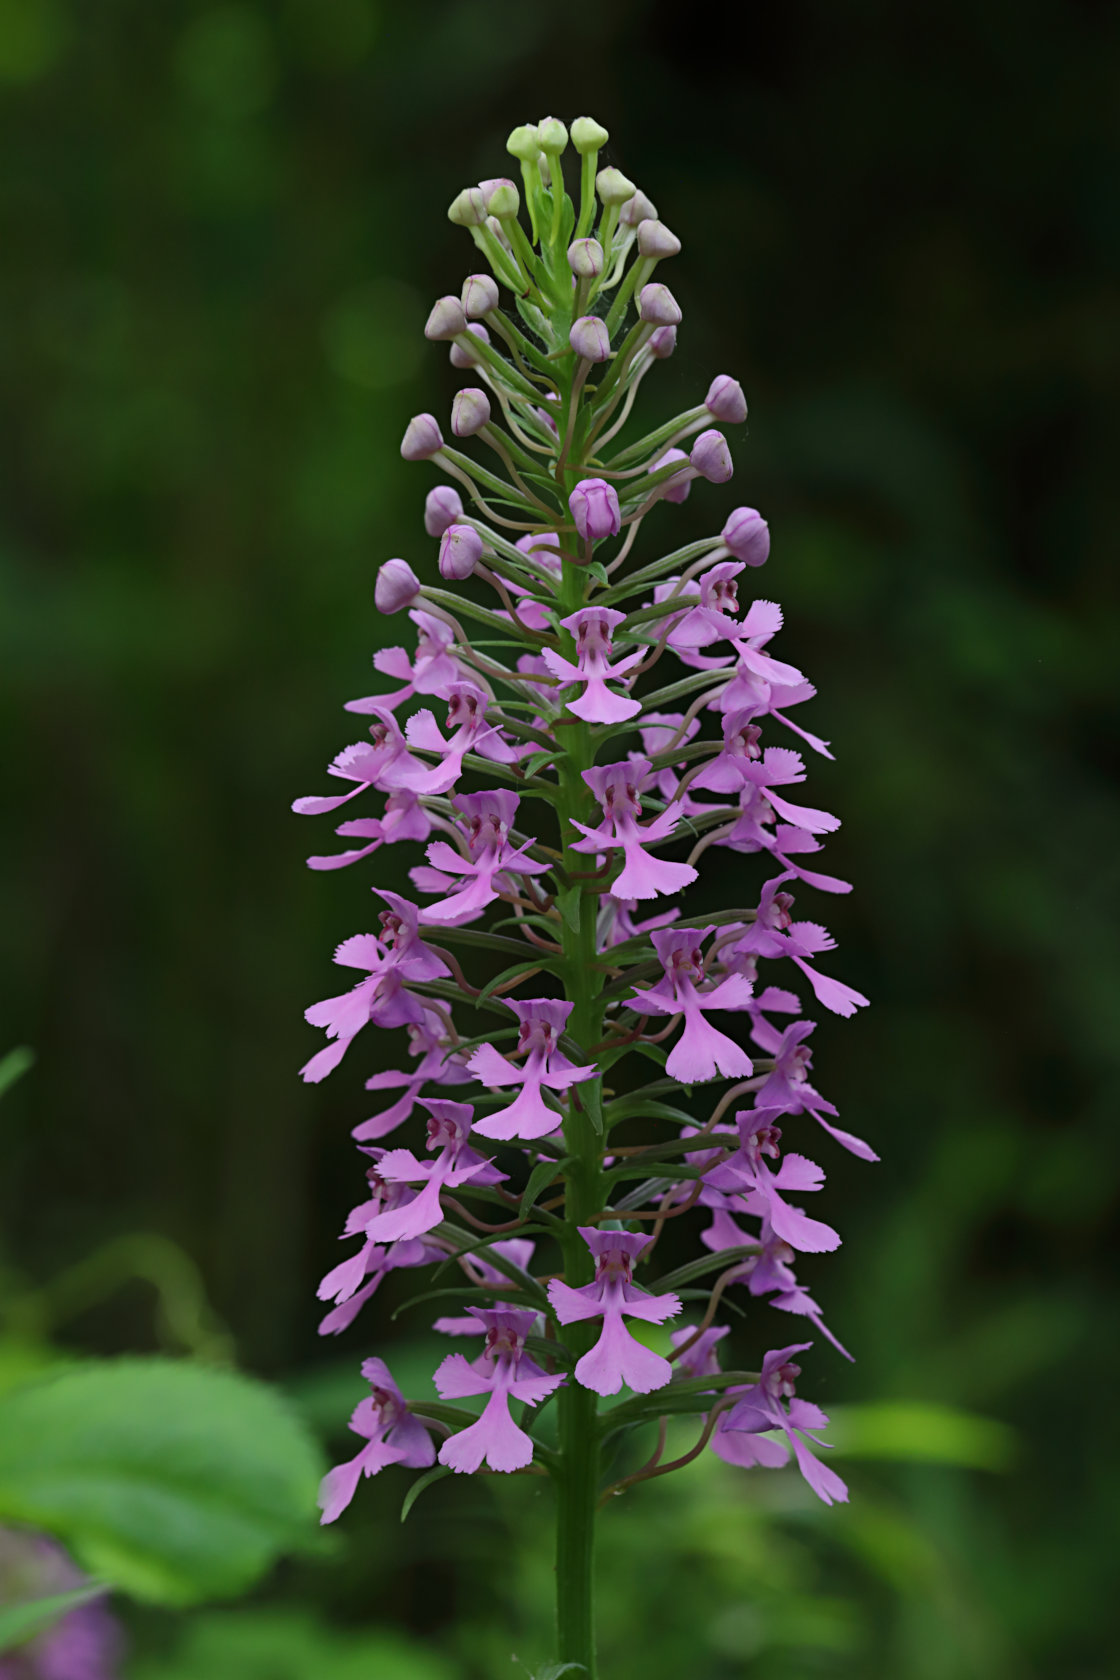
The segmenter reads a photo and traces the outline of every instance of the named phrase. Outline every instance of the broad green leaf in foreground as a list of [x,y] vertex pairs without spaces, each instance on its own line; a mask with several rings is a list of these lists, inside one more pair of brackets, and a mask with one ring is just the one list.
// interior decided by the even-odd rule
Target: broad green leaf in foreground
[[0,1607],[0,1653],[10,1650],[43,1633],[71,1611],[104,1594],[105,1587],[96,1583],[70,1591],[38,1598],[19,1604]]
[[26,1523],[59,1537],[96,1576],[141,1598],[177,1604],[230,1595],[246,1589],[282,1551],[308,1546],[316,1533],[315,1493],[323,1468],[313,1437],[280,1397],[263,1383],[229,1372],[163,1359],[129,1359],[79,1366],[0,1395],[0,1519]]
[[885,1401],[835,1407],[830,1413],[829,1441],[833,1442],[838,1454],[848,1458],[892,1459],[916,1462],[923,1461],[998,1471],[1008,1468],[1016,1448],[1014,1431],[1004,1423],[945,1406],[918,1401]]

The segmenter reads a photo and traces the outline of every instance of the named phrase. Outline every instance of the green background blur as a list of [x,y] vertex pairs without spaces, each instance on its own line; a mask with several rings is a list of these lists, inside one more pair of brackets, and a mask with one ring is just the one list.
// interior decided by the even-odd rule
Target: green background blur
[[[1011,1425],[1016,1446],[1005,1471],[853,1462],[850,1511],[809,1512],[778,1478],[682,1479],[603,1524],[612,1680],[901,1676],[905,1680],[1108,1680],[1116,1553],[1115,1296],[1104,1262],[1115,1193],[1120,989],[1115,945],[1120,802],[1110,771],[1116,654],[1120,12],[1091,0],[948,0],[936,7],[826,0],[719,8],[604,0],[596,7],[358,0],[1,0],[0,625],[4,696],[3,1037],[35,1047],[39,1065],[4,1105],[0,1240],[7,1263],[40,1282],[136,1233],[158,1233],[193,1259],[244,1363],[297,1389],[338,1438],[360,1358],[410,1334],[370,1308],[341,1344],[317,1341],[314,1291],[356,1184],[349,1126],[362,1116],[364,1064],[307,1089],[295,1072],[317,1044],[300,1011],[331,988],[330,948],[369,921],[368,875],[310,876],[302,861],[329,833],[287,812],[354,732],[340,703],[368,690],[371,648],[400,631],[373,614],[373,569],[391,553],[432,565],[418,513],[433,476],[396,452],[409,414],[446,410],[457,379],[421,331],[428,303],[478,264],[443,210],[461,185],[502,171],[507,130],[544,113],[596,115],[613,133],[608,155],[648,192],[685,247],[668,274],[686,321],[655,393],[663,413],[689,406],[720,370],[741,378],[752,408],[733,487],[699,489],[658,530],[705,531],[745,500],[770,518],[774,552],[758,586],[787,609],[783,651],[819,684],[812,720],[840,757],[811,765],[814,800],[845,817],[827,864],[857,883],[853,898],[815,905],[843,946],[833,969],[874,998],[872,1011],[816,1033],[816,1082],[884,1158],[874,1169],[827,1150],[826,1216],[846,1234],[840,1255],[803,1273],[857,1364],[816,1349],[811,1394],[821,1402],[941,1401]],[[548,1513],[513,1489],[440,1484],[400,1530],[398,1482],[362,1488],[335,1559],[291,1567],[258,1596],[264,1621],[280,1595],[338,1641],[396,1628],[425,1642],[435,1667],[399,1668],[408,1677],[505,1673],[548,1582],[529,1537]],[[56,1332],[71,1347],[105,1353],[158,1346],[149,1286],[130,1281],[77,1304]],[[159,1652],[181,1632],[140,1616],[133,1639]],[[219,1675],[205,1625],[182,1673]],[[229,1673],[281,1675],[244,1657]]]

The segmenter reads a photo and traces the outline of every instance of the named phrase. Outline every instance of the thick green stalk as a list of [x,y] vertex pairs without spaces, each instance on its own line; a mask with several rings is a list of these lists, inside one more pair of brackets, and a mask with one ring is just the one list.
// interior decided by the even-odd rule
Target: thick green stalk
[[[594,1621],[594,1533],[599,1490],[599,1453],[596,1394],[571,1380],[559,1393],[559,1463],[556,1473],[557,1519],[556,1579],[559,1662],[580,1663],[591,1680],[596,1676]],[[601,1136],[592,1117],[601,1113],[601,1080],[597,1078],[572,1089],[564,1141],[571,1160],[566,1172],[565,1226],[562,1235],[566,1281],[577,1287],[593,1280],[595,1263],[577,1228],[597,1218],[602,1209]],[[604,1031],[601,975],[596,971],[598,894],[581,891],[562,919],[565,995],[574,1004],[568,1029],[588,1060]],[[590,726],[573,718],[562,727],[567,755],[557,763],[560,784],[558,806],[564,866],[570,877],[586,872],[592,860],[570,848],[579,837],[569,818],[589,819],[593,802],[581,775],[595,760]],[[587,584],[586,568],[565,558],[560,593],[561,617],[583,605]],[[577,1358],[592,1346],[599,1326],[579,1323],[570,1326],[566,1338]],[[574,464],[557,472],[564,498],[581,474]]]

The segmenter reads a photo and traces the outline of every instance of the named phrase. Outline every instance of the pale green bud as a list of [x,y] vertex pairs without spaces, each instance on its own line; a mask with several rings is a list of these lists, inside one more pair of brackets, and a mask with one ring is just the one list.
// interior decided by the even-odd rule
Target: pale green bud
[[486,208],[483,194],[478,187],[470,187],[462,190],[453,201],[447,212],[449,219],[458,226],[479,226],[486,220]]
[[612,166],[599,171],[596,177],[596,186],[599,197],[604,206],[621,206],[633,197],[637,190],[635,184],[630,181],[617,169]]
[[588,117],[579,117],[572,123],[570,133],[572,144],[580,155],[599,150],[609,139],[609,132],[594,120]]
[[493,187],[487,197],[487,207],[489,215],[500,220],[517,216],[520,205],[520,196],[515,185],[509,181],[505,181]]
[[540,121],[536,127],[541,150],[549,154],[558,156],[565,150],[568,140],[568,130],[559,119],[548,117]]
[[531,125],[521,125],[512,131],[505,146],[509,153],[523,162],[534,162],[541,148],[541,144],[537,128]]

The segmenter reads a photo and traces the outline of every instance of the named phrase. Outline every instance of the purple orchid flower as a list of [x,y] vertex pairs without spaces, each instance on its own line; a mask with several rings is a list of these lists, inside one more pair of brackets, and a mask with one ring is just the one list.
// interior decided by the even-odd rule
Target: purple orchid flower
[[418,608],[408,613],[418,632],[417,650],[411,658],[404,647],[381,648],[373,656],[374,668],[382,674],[405,685],[392,694],[357,699],[346,703],[345,710],[359,714],[378,713],[394,710],[417,694],[446,698],[451,686],[464,679],[465,672],[454,651],[454,633],[448,623]]
[[[451,802],[461,814],[469,853],[465,858],[445,842],[433,842],[427,853],[432,868],[412,870],[412,880],[423,890],[447,893],[436,903],[425,907],[422,913],[424,922],[458,924],[473,919],[500,894],[495,879],[504,874],[541,874],[549,865],[529,859],[527,847],[513,847],[508,841],[520,801],[510,790],[493,790],[472,795],[457,795]],[[458,891],[448,892],[455,877],[466,879]]]
[[417,795],[407,789],[396,789],[388,795],[385,811],[381,818],[363,818],[346,821],[335,828],[338,837],[364,839],[368,844],[341,853],[311,856],[306,860],[308,867],[318,871],[333,870],[350,866],[379,849],[382,845],[408,841],[424,841],[430,835],[432,824]]
[[502,999],[520,1021],[516,1054],[526,1054],[525,1065],[518,1067],[491,1044],[479,1046],[468,1059],[470,1072],[492,1090],[519,1084],[519,1093],[512,1103],[475,1124],[474,1129],[479,1135],[498,1139],[535,1139],[556,1132],[563,1116],[546,1104],[541,1093],[545,1089],[560,1093],[596,1075],[596,1065],[576,1066],[556,1047],[574,1006],[569,1002],[544,999],[516,1000]]
[[370,787],[388,790],[400,784],[401,771],[422,769],[407,753],[404,739],[391,712],[378,710],[376,723],[369,728],[373,744],[358,743],[345,747],[328,766],[328,774],[355,783],[348,793],[330,796],[305,796],[293,801],[292,810],[301,815],[318,815],[333,811]]
[[[532,1239],[512,1238],[502,1241],[494,1241],[484,1253],[463,1256],[460,1263],[464,1270],[474,1283],[493,1288],[509,1288],[509,1279],[504,1272],[487,1261],[485,1254],[492,1253],[504,1258],[521,1271],[527,1273],[536,1245]],[[487,1328],[479,1318],[469,1313],[463,1317],[449,1316],[436,1318],[432,1328],[443,1334],[459,1336],[483,1334]]]
[[641,811],[640,789],[652,771],[650,760],[635,756],[627,761],[583,771],[583,778],[602,806],[603,820],[597,829],[571,818],[585,838],[573,844],[573,851],[596,854],[621,848],[625,866],[610,887],[610,896],[625,900],[641,900],[680,891],[695,880],[698,872],[691,866],[651,857],[645,847],[673,837],[680,809],[671,805],[640,828],[636,820]]
[[[819,1166],[798,1154],[780,1155],[781,1129],[761,1122],[758,1110],[741,1112],[735,1117],[739,1128],[739,1148],[727,1159],[710,1169],[705,1176],[706,1188],[743,1195],[745,1211],[762,1217],[777,1237],[799,1252],[830,1252],[840,1245],[840,1236],[830,1226],[809,1217],[785,1201],[781,1191],[808,1192],[820,1190],[825,1178]],[[777,1172],[770,1168],[765,1157],[781,1161]]]
[[647,1235],[578,1227],[596,1261],[595,1281],[577,1289],[554,1277],[548,1284],[549,1301],[561,1325],[602,1316],[604,1325],[597,1344],[577,1362],[574,1372],[577,1382],[603,1396],[616,1393],[624,1383],[637,1393],[648,1393],[668,1384],[673,1371],[669,1361],[635,1341],[622,1320],[633,1316],[649,1323],[660,1323],[681,1311],[680,1299],[674,1294],[652,1295],[632,1283],[633,1265],[653,1240]]
[[449,707],[447,721],[450,738],[445,739],[431,712],[425,709],[410,718],[406,731],[407,742],[414,750],[438,753],[441,761],[435,766],[408,773],[406,786],[416,793],[432,796],[446,793],[456,786],[462,775],[464,758],[468,751],[502,764],[515,762],[517,754],[502,739],[496,727],[486,725],[487,700],[482,690],[469,681],[451,685],[447,696]]
[[868,999],[845,984],[818,973],[808,962],[809,957],[835,948],[835,941],[821,925],[810,922],[792,922],[789,912],[794,901],[792,895],[778,890],[792,876],[787,872],[768,881],[763,888],[754,922],[744,932],[733,949],[738,954],[753,954],[763,958],[789,957],[808,979],[819,1002],[837,1014],[848,1017],[859,1007],[868,1005]]
[[373,1476],[390,1463],[398,1463],[414,1468],[427,1468],[435,1463],[435,1451],[428,1428],[423,1421],[412,1415],[385,1362],[375,1357],[362,1362],[362,1376],[371,1384],[371,1395],[358,1403],[350,1419],[349,1428],[366,1439],[366,1444],[354,1459],[329,1471],[321,1485],[319,1498],[322,1525],[333,1522],[350,1503],[362,1476]]
[[428,1110],[427,1138],[429,1150],[438,1151],[435,1160],[421,1161],[405,1147],[384,1152],[378,1163],[379,1174],[386,1183],[419,1183],[422,1187],[416,1198],[403,1206],[375,1213],[365,1225],[366,1236],[383,1243],[419,1237],[434,1229],[444,1218],[439,1196],[444,1188],[453,1189],[469,1181],[488,1187],[504,1181],[507,1175],[494,1168],[491,1162],[467,1146],[473,1115],[473,1105],[451,1101],[422,1099],[422,1106]]
[[383,1090],[404,1087],[401,1096],[390,1107],[353,1128],[350,1136],[360,1143],[372,1141],[386,1136],[411,1117],[420,1094],[427,1084],[461,1085],[470,1082],[465,1056],[457,1050],[448,1034],[449,1017],[442,1016],[430,1008],[423,1008],[421,1021],[407,1023],[410,1054],[420,1059],[412,1072],[388,1070],[372,1075],[365,1083],[366,1090]]
[[749,1077],[753,1070],[750,1056],[734,1041],[714,1028],[704,1017],[711,1010],[743,1010],[751,1001],[751,986],[740,974],[732,973],[701,992],[697,987],[704,977],[703,943],[714,928],[700,929],[663,929],[650,935],[664,971],[664,978],[652,989],[635,991],[630,1001],[644,1011],[668,1015],[684,1015],[684,1031],[668,1057],[665,1068],[670,1077],[687,1084],[709,1080],[719,1074],[730,1077]]
[[563,1376],[546,1374],[524,1350],[526,1337],[531,1333],[539,1316],[534,1310],[505,1308],[470,1308],[487,1333],[483,1352],[473,1363],[457,1352],[447,1356],[436,1370],[433,1380],[441,1397],[450,1400],[488,1392],[489,1397],[479,1421],[451,1436],[440,1449],[439,1461],[459,1473],[474,1473],[485,1463],[494,1471],[509,1473],[528,1466],[533,1456],[533,1440],[514,1423],[508,1407],[511,1397],[534,1407],[564,1383]]
[[613,724],[626,721],[641,712],[641,702],[627,696],[617,695],[607,687],[607,681],[623,678],[642,658],[641,648],[611,664],[612,633],[624,620],[625,614],[609,608],[584,608],[559,621],[575,638],[577,660],[575,664],[548,647],[542,652],[550,673],[568,684],[582,684],[585,690],[578,700],[566,702],[566,709],[584,721],[592,723]]
[[819,1407],[795,1395],[795,1382],[801,1370],[790,1358],[813,1344],[796,1344],[765,1354],[759,1382],[743,1391],[733,1409],[720,1421],[718,1453],[732,1463],[773,1465],[786,1459],[780,1444],[767,1439],[767,1432],[780,1431],[789,1443],[805,1481],[825,1504],[848,1501],[848,1489],[840,1478],[816,1458],[805,1440],[806,1435],[818,1448],[828,1446],[813,1433],[827,1427],[829,1419]]

